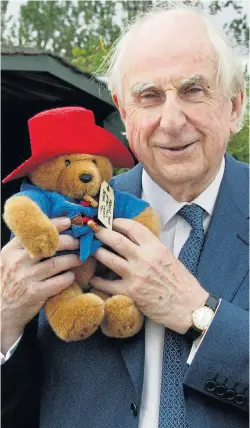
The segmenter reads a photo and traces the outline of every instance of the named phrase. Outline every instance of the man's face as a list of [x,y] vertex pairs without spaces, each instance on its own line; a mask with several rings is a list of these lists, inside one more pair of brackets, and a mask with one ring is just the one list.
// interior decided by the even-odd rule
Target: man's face
[[177,15],[169,12],[165,16],[154,22],[145,24],[136,35],[134,43],[130,43],[121,66],[123,78],[122,82],[123,94],[122,106],[120,110],[126,129],[127,136],[131,149],[147,171],[156,182],[167,191],[173,184],[177,185],[188,184],[205,188],[215,177],[226,149],[230,132],[236,124],[232,101],[225,98],[222,91],[216,81],[216,64],[213,50],[198,16]]

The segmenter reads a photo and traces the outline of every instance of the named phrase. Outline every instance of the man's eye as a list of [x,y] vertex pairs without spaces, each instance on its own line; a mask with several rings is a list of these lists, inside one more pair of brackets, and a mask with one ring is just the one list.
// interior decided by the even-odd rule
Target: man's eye
[[142,94],[141,98],[146,99],[151,99],[156,97],[156,94],[152,93],[144,93],[146,94]]
[[66,166],[70,165],[70,160],[65,160],[65,164]]
[[202,91],[202,88],[196,87],[192,87],[194,88],[191,88],[186,92],[191,93],[197,93]]

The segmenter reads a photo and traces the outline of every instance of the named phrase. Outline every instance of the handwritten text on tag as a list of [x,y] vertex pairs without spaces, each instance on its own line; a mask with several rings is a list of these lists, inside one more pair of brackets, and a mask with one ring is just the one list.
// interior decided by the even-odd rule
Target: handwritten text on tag
[[99,199],[98,214],[98,218],[101,223],[106,227],[112,229],[113,216],[114,204],[114,192],[113,190],[106,181],[103,181],[101,186]]

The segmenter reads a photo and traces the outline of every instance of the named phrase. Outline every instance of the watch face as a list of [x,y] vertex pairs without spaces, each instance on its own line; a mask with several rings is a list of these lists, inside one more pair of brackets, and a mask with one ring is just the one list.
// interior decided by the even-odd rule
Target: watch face
[[205,306],[195,310],[192,315],[193,322],[196,328],[203,331],[207,329],[214,316],[214,311],[210,308],[206,306]]

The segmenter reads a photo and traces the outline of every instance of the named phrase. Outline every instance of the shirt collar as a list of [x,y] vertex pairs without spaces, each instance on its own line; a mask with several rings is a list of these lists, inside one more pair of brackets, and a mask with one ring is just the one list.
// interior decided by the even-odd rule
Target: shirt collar
[[[162,189],[159,185],[154,182],[143,168],[142,177],[142,198],[148,202],[152,207],[160,215],[162,226],[165,226],[177,212],[185,205],[190,203],[187,202],[181,202],[177,201],[167,192]],[[211,216],[212,214],[223,176],[225,168],[225,161],[224,156],[219,170],[215,178],[211,184],[196,198],[191,202],[196,204],[203,208],[207,214]]]

